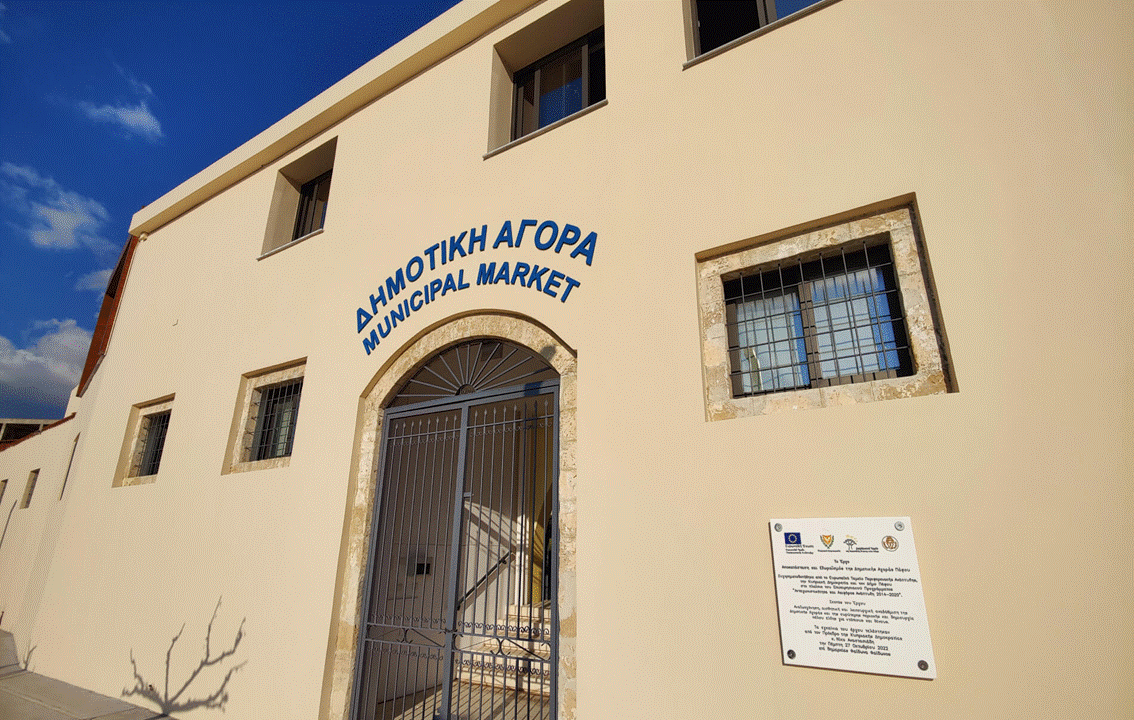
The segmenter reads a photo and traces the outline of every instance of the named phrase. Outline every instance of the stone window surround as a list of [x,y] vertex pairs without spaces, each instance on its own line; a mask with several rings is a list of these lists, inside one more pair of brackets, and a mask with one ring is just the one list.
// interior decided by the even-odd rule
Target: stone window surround
[[378,473],[379,450],[385,405],[391,401],[403,382],[436,353],[452,345],[476,338],[500,338],[526,347],[541,355],[559,374],[559,442],[559,577],[558,598],[560,618],[557,697],[558,717],[564,720],[576,718],[576,559],[576,353],[547,329],[528,318],[499,312],[481,312],[453,316],[420,333],[385,361],[361,396],[343,534],[320,713],[320,720],[349,720],[360,626]]
[[302,377],[305,373],[306,357],[242,375],[232,424],[221,474],[285,467],[290,464],[291,455],[254,461],[249,460],[251,447],[255,439],[260,393],[265,388]]
[[[903,397],[913,397],[953,391],[947,359],[947,344],[935,300],[928,261],[912,200],[880,209],[867,208],[809,224],[810,229],[795,228],[697,254],[696,262],[706,419],[710,421],[768,414],[783,411],[859,403]],[[759,267],[774,265],[777,261],[805,257],[826,249],[886,234],[895,269],[915,373],[911,376],[824,387],[793,390],[746,397],[732,397],[723,281]]]
[[175,395],[171,394],[155,400],[134,405],[131,409],[127,425],[127,429],[112,487],[120,487],[155,483],[158,474],[144,475],[133,475],[140,461],[139,457],[144,449],[143,420],[149,416],[171,410]]

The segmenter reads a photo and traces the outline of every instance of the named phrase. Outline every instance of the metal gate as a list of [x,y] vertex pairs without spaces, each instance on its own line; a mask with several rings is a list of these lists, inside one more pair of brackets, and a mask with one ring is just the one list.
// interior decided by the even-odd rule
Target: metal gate
[[[506,344],[475,341],[464,346],[468,368],[460,371],[479,381],[458,383],[424,402],[389,409],[383,437],[381,475],[368,574],[354,698],[355,720],[450,719],[487,720],[554,719],[558,622],[556,601],[558,409],[558,379],[545,379],[517,386],[516,381],[548,376],[549,367],[527,350]],[[499,371],[521,361],[528,366],[508,373]]]

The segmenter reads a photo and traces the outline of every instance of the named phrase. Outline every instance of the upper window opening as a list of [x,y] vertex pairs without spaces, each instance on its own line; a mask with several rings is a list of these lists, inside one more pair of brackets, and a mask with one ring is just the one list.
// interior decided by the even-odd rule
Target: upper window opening
[[333,169],[337,144],[337,137],[308,152],[280,169],[276,178],[261,255],[266,255],[314,235],[324,229],[327,217]]
[[606,104],[606,75],[603,0],[569,0],[539,15],[545,4],[534,6],[531,12],[520,16],[511,31],[494,44],[492,53],[487,157],[514,143],[535,137],[543,130],[574,118],[580,118]]
[[779,20],[818,3],[821,0],[694,0],[693,5],[696,46],[695,55],[704,54]]
[[817,387],[912,375],[913,369],[889,246],[877,239],[872,246],[861,244],[806,262],[797,260],[748,273],[724,283],[733,397],[809,387]]
[[580,39],[544,57],[515,74],[515,114],[513,127],[514,140],[571,115],[606,98],[603,28],[599,28]]
[[300,190],[300,197],[293,239],[302,237],[323,228],[328,202],[332,171],[328,171],[313,180],[304,184]]

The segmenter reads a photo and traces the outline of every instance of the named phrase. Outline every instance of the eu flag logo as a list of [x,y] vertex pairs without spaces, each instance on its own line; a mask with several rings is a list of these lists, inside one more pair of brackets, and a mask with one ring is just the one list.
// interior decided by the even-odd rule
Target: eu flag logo
[[789,532],[784,534],[785,544],[790,546],[791,545],[801,545],[801,535],[797,532]]

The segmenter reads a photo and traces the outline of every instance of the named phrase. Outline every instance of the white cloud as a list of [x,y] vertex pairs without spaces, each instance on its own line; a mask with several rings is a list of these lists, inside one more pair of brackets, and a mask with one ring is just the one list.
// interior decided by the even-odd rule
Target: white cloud
[[[1,28],[0,31],[0,44],[11,44],[11,37],[5,33]],[[3,17],[6,11],[6,7],[0,2],[0,17]]]
[[150,110],[148,101],[156,97],[152,88],[124,67],[115,63],[114,68],[130,87],[131,94],[136,98],[136,102],[128,100],[111,103],[98,103],[86,101],[79,101],[74,104],[86,117],[96,122],[112,124],[129,133],[153,142],[165,137],[160,122]]
[[65,188],[49,177],[42,176],[35,169],[6,162],[0,163],[0,194],[25,222],[20,228],[36,246],[45,248],[72,249],[83,246],[100,253],[112,253],[117,246],[102,236],[103,230],[110,217],[105,207],[97,201]]
[[107,122],[118,125],[129,132],[135,133],[151,141],[164,137],[159,120],[150,111],[145,101],[136,106],[127,106],[97,105],[87,102],[79,102],[78,106],[90,119],[100,122]]
[[19,348],[8,338],[0,336],[0,416],[26,416],[29,408],[54,408],[57,413],[62,413],[71,391],[79,381],[92,334],[78,326],[74,319],[59,320],[53,319],[34,323],[31,334],[33,339],[25,348]]
[[106,291],[109,279],[115,268],[107,268],[107,269],[95,271],[82,276],[76,283],[74,290],[89,290],[101,295]]
[[115,63],[115,68],[119,73],[131,86],[135,93],[143,97],[154,97],[154,93],[151,87],[147,84],[137,79],[130,71]]

